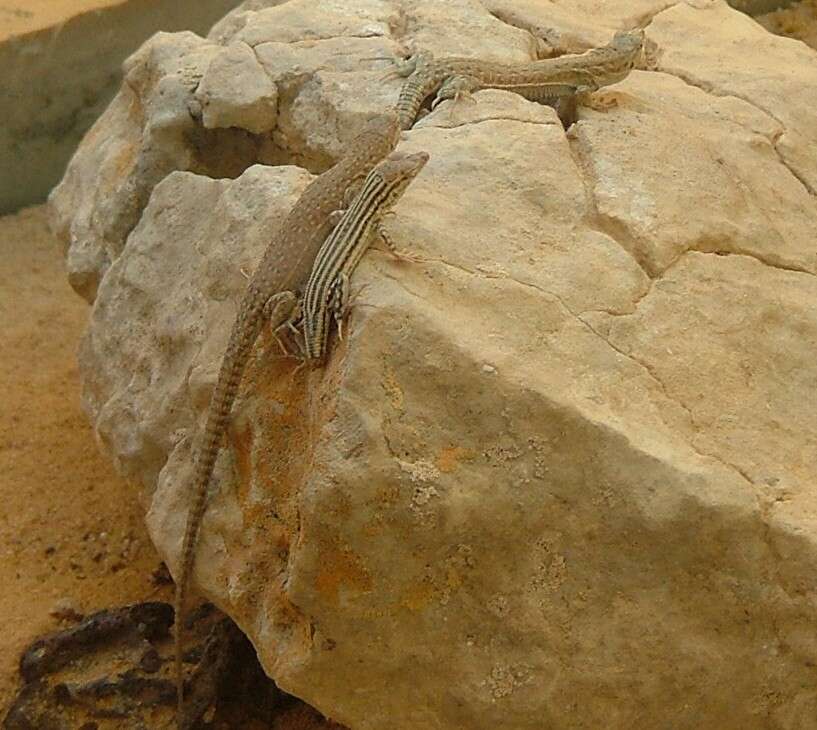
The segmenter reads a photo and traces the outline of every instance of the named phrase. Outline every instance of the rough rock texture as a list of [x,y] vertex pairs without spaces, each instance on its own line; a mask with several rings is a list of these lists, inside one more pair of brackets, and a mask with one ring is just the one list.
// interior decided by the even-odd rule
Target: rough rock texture
[[[309,176],[333,161],[358,122],[396,99],[398,82],[376,82],[385,64],[368,59],[408,45],[508,61],[530,58],[535,46],[524,28],[555,29],[551,37],[585,47],[638,20],[646,25],[652,60],[613,91],[619,106],[607,112],[583,111],[567,135],[551,110],[498,90],[479,92],[475,104],[447,102],[406,135],[399,149],[430,151],[431,160],[388,221],[397,244],[429,259],[425,264],[403,264],[373,250],[355,275],[354,288],[365,287],[326,369],[297,370],[265,332],[250,366],[220,462],[196,564],[195,586],[240,623],[275,682],[355,730],[605,728],[817,728],[817,544],[813,464],[817,456],[817,286],[814,236],[817,219],[817,56],[800,43],[773,36],[722,2],[644,2],[547,4],[523,0],[365,2],[289,3],[245,3],[202,40],[188,34],[158,37],[130,61],[127,85],[83,145],[53,198],[54,222],[68,242],[71,281],[95,304],[81,354],[88,414],[120,469],[141,483],[152,537],[173,567],[178,561],[192,471],[191,456],[244,279]],[[233,66],[243,83],[224,86],[224,70]],[[260,112],[277,100],[275,122]]]

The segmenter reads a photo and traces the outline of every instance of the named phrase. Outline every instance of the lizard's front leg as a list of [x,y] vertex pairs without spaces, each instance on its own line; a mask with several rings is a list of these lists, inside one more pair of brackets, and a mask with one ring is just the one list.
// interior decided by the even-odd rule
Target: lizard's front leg
[[[374,235],[388,250],[393,257],[401,261],[409,261],[413,263],[420,263],[425,260],[405,252],[398,249],[381,219],[376,222],[374,226]],[[390,215],[395,215],[394,211],[390,210],[384,214],[384,217]]]
[[420,67],[431,62],[431,54],[426,51],[421,53],[415,53],[402,57],[376,57],[370,60],[389,60],[393,64],[393,68],[384,74],[380,80],[388,80],[394,78],[406,78],[410,76]]
[[336,324],[339,339],[343,340],[343,323],[346,319],[351,308],[356,300],[368,286],[368,284],[363,285],[355,292],[354,296],[351,295],[350,280],[346,274],[340,273],[332,288],[329,299],[328,306],[332,310],[333,318]]
[[[282,330],[298,333],[294,325],[300,317],[300,308],[297,297],[293,291],[285,291],[276,293],[268,299],[264,306],[264,315],[275,339],[285,356],[290,356],[294,354],[287,348],[280,335]],[[301,349],[296,338],[295,343]]]

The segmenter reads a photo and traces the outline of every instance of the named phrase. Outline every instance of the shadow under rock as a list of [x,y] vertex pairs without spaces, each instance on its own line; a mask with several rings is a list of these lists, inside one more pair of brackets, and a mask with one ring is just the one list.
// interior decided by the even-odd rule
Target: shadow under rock
[[[3,723],[3,730],[157,730],[175,728],[175,688],[172,677],[172,606],[154,601],[95,613],[72,627],[35,640],[26,650],[20,660],[21,688],[12,702]],[[234,623],[211,605],[205,603],[188,619],[189,650],[184,654],[185,665],[192,666],[185,689],[186,725],[191,730],[343,730],[342,726],[327,721],[307,705],[279,690],[261,669],[252,646]]]

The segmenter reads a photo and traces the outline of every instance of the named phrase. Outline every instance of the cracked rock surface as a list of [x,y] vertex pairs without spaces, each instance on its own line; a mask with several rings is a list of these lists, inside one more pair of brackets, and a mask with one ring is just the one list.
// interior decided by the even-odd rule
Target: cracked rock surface
[[528,60],[544,48],[527,33],[535,29],[552,49],[580,50],[606,41],[617,28],[645,24],[651,58],[608,93],[618,104],[607,112],[584,109],[566,135],[553,111],[502,91],[479,91],[475,104],[446,102],[405,135],[398,149],[432,154],[387,224],[397,245],[426,259],[423,263],[399,262],[376,250],[366,255],[352,282],[362,292],[325,368],[297,370],[265,332],[255,349],[217,468],[196,562],[194,586],[242,626],[276,684],[354,730],[604,728],[817,728],[816,529],[817,390],[817,55],[799,43],[772,35],[722,2],[589,2],[545,4],[528,0],[328,1],[248,2],[217,25],[207,40],[187,34],[157,36],[130,60],[124,88],[84,142],[52,200],[52,221],[66,242],[70,281],[94,306],[81,354],[86,409],[112,459],[142,488],[152,537],[172,568],[177,564],[187,511],[195,445],[239,298],[273,230],[313,175],[335,161],[361,121],[396,101],[400,82],[378,80],[388,65],[372,59],[409,46],[511,62]]

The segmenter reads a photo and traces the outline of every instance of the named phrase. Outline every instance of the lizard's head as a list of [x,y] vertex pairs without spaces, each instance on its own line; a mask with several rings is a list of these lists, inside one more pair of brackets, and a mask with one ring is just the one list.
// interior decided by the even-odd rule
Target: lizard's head
[[645,35],[643,29],[636,29],[616,32],[609,46],[613,50],[619,53],[629,55],[634,58],[639,55],[643,47]]
[[644,32],[641,28],[636,30],[620,31],[616,32],[611,42],[605,47],[601,49],[605,59],[602,68],[598,71],[607,84],[612,84],[625,78],[641,59],[644,42]]
[[383,184],[381,198],[387,207],[397,201],[411,182],[417,176],[429,159],[429,154],[425,152],[419,152],[410,154],[394,152],[376,167],[372,174],[379,176]]

